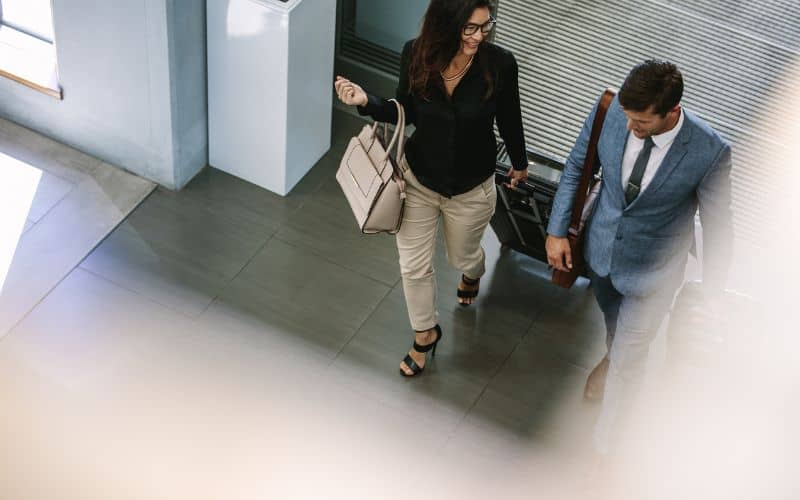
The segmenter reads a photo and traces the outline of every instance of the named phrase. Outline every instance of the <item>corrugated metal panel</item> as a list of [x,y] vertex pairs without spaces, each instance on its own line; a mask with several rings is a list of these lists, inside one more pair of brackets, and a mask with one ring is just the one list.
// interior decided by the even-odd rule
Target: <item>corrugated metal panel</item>
[[750,239],[766,224],[758,201],[782,191],[775,183],[776,175],[789,168],[788,161],[765,165],[760,160],[766,151],[785,151],[786,147],[773,141],[769,119],[761,115],[764,103],[787,95],[800,79],[797,61],[800,56],[800,3],[796,0],[773,0],[765,2],[670,0],[645,2],[628,0],[595,1],[499,0],[496,42],[514,51],[520,66],[521,95],[528,146],[560,158],[566,157],[592,103],[606,86],[619,86],[633,64],[651,57],[665,58],[676,62],[683,71],[686,84],[684,105],[702,116],[734,146],[734,221],[738,236]]
[[400,54],[386,48],[363,39],[356,36],[355,31],[353,26],[347,26],[342,29],[340,43],[339,56],[344,57],[372,68],[377,69],[395,77],[399,76]]
[[786,47],[793,50],[800,49],[800,30],[798,30],[798,19],[800,19],[800,3],[796,0],[762,0],[754,1],[732,0],[668,0],[667,3],[701,16],[712,21],[722,21],[732,28],[740,30],[751,37],[760,38],[776,45]]

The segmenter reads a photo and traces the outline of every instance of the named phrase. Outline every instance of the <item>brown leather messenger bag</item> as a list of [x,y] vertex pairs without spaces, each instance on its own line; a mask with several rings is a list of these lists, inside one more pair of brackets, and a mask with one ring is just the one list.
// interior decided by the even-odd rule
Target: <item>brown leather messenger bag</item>
[[597,149],[606,113],[616,93],[613,89],[607,88],[601,97],[594,118],[590,135],[590,139],[584,161],[583,169],[580,181],[572,206],[571,221],[567,236],[570,248],[572,260],[572,269],[565,271],[553,270],[552,281],[555,285],[566,288],[570,288],[579,276],[585,272],[585,263],[583,253],[584,226],[590,214],[594,203],[602,185],[602,180],[598,179],[592,184],[594,167],[598,164],[598,154]]

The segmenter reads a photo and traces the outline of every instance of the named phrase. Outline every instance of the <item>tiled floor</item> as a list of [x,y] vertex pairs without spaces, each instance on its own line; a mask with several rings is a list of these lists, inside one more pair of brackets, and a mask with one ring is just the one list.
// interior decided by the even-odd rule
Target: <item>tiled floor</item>
[[[460,309],[454,297],[458,273],[447,266],[441,247],[437,257],[441,321],[445,334],[436,359],[420,378],[399,377],[398,366],[411,341],[392,237],[359,235],[333,175],[347,137],[362,123],[347,114],[335,114],[335,146],[286,199],[209,168],[178,194],[158,188],[0,342],[0,490],[4,499],[160,499],[353,498],[564,498],[578,481],[597,408],[585,404],[580,397],[585,376],[604,350],[600,315],[584,282],[568,291],[551,287],[543,264],[501,248],[490,230],[485,237],[488,269],[477,305]],[[55,180],[50,191],[56,199],[67,186]]]
[[0,213],[0,298],[0,339],[19,321],[155,188],[154,184],[132,175],[90,156],[6,120],[0,120]]

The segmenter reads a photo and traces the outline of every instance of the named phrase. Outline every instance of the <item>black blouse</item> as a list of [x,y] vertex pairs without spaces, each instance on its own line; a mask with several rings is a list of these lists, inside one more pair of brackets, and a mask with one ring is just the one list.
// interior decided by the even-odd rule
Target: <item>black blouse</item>
[[[407,141],[405,151],[407,161],[417,179],[428,188],[448,197],[467,192],[493,175],[496,161],[496,141],[493,126],[496,116],[499,133],[505,143],[514,169],[521,170],[528,167],[520,107],[517,63],[512,53],[490,42],[478,52],[472,65],[449,98],[441,86],[431,89],[428,100],[409,93],[409,69],[412,41],[406,43],[402,52],[399,82],[395,97],[404,106],[407,123],[416,125],[415,131]],[[360,114],[370,116],[377,121],[397,123],[396,105],[388,100],[368,94],[368,105],[357,108]],[[484,99],[488,87],[481,67],[486,64],[494,76],[494,92],[488,99]]]

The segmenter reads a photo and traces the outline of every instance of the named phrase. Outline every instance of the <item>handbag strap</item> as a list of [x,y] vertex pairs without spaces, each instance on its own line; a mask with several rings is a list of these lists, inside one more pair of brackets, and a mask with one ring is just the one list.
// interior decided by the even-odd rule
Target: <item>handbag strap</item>
[[392,148],[395,147],[395,158],[397,166],[399,166],[403,156],[404,152],[405,122],[405,114],[403,106],[396,99],[390,99],[390,101],[395,103],[397,110],[397,122],[392,139],[386,149],[386,158],[388,158],[391,153]]
[[[397,144],[396,153],[395,157],[398,165],[404,154],[405,119],[405,114],[403,106],[395,99],[389,99],[389,101],[395,103],[397,110],[397,123],[390,142],[387,145],[388,133],[388,123],[383,122],[383,129],[385,152],[384,161],[390,156],[392,148]],[[372,127],[372,133],[373,137],[377,136],[377,128],[382,122],[375,121]]]
[[[396,160],[392,165],[394,172],[394,177],[399,189],[401,200],[406,200],[406,194],[405,190],[406,186],[403,169],[405,137],[405,114],[403,106],[397,101],[393,99],[397,107],[398,119],[397,126],[395,130],[395,140],[397,140],[396,151]],[[387,159],[390,149],[392,148],[387,148]]]
[[[391,140],[387,145],[386,142],[388,135],[388,123],[384,122],[384,134],[385,154],[381,162],[390,164],[393,170],[393,176],[399,187],[401,199],[405,199],[405,184],[403,172],[403,166],[405,135],[405,114],[403,106],[395,99],[389,99],[396,105],[397,111],[397,123]],[[372,130],[373,138],[377,133],[377,128],[380,123],[376,121],[373,125]],[[389,160],[391,154],[392,148],[395,148],[395,162]]]
[[575,236],[579,233],[581,225],[581,217],[589,189],[589,186],[593,171],[598,159],[597,147],[602,130],[605,117],[608,109],[616,93],[613,89],[607,88],[603,93],[600,99],[593,122],[590,135],[590,139],[584,161],[582,173],[577,191],[573,202],[569,232]]

